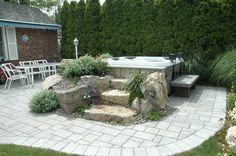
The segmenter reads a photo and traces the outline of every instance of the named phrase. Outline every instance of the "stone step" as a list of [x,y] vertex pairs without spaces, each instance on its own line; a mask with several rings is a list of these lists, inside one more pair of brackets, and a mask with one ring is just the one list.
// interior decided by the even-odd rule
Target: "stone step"
[[110,82],[110,86],[115,89],[123,90],[125,86],[125,84],[127,81],[127,79],[111,79]]
[[89,109],[85,110],[84,117],[87,119],[99,121],[106,122],[113,122],[123,124],[128,124],[134,121],[135,120],[136,112],[128,108],[126,108],[122,106],[117,106],[101,105],[94,105]]
[[113,90],[106,91],[102,93],[101,94],[101,101],[107,104],[110,104],[108,103],[112,104],[123,105],[123,106],[128,105],[128,102],[130,93],[126,91],[123,91],[115,89]]

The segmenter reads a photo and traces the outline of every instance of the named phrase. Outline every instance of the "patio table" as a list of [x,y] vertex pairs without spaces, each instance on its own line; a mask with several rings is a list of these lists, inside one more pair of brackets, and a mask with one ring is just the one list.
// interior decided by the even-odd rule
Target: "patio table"
[[16,68],[20,69],[24,69],[28,77],[29,76],[31,79],[31,84],[33,88],[34,85],[34,75],[33,70],[36,69],[41,70],[39,69],[44,69],[44,67],[55,67],[60,65],[62,63],[56,62],[54,62],[52,63],[36,64],[30,65],[26,65],[16,66]]

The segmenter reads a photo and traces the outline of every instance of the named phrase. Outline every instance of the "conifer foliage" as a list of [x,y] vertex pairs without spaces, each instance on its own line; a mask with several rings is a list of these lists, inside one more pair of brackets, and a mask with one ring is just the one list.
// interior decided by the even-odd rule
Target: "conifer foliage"
[[115,56],[130,55],[141,55],[150,56],[167,55],[170,53],[184,52],[186,55],[194,53],[199,53],[206,62],[216,57],[219,53],[236,47],[236,11],[235,13],[236,4],[236,0],[146,0],[107,0],[101,8],[98,0],[87,0],[85,5],[85,0],[80,0],[80,3],[72,2],[69,4],[65,1],[58,14],[60,23],[62,27],[61,53],[63,58],[75,58],[74,53],[73,40],[76,36],[79,40],[79,53],[82,54],[88,53],[92,55],[108,52]]

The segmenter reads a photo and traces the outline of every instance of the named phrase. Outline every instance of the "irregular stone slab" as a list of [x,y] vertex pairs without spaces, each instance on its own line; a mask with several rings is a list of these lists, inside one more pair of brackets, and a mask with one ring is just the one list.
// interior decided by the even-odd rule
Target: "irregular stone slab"
[[50,76],[46,78],[42,84],[42,89],[45,90],[50,89],[50,88],[63,80],[61,75],[56,74],[51,76]]
[[96,90],[98,92],[102,92],[108,90],[110,86],[110,81],[112,78],[112,76],[106,76],[102,77],[93,75],[84,75],[86,76],[81,76],[81,82],[86,85],[90,86],[92,90]]
[[101,95],[101,100],[107,102],[114,104],[123,105],[128,105],[128,102],[130,93],[128,93],[128,92],[115,89],[116,90],[111,90],[103,92]]
[[111,79],[110,82],[110,86],[115,89],[122,90],[124,89],[125,85],[125,84],[127,81],[127,79]]
[[236,126],[232,126],[234,127],[230,127],[227,131],[226,140],[229,146],[232,151],[236,152]]
[[84,96],[87,91],[88,88],[87,85],[80,85],[72,88],[66,89],[56,89],[54,90],[60,105],[63,110],[67,113],[71,113],[79,106],[83,105],[88,104],[88,101],[84,99]]
[[99,121],[108,122],[114,122],[122,124],[127,124],[133,122],[135,119],[136,112],[128,108],[126,108],[122,106],[116,106],[100,105],[96,105],[91,108],[87,110],[85,110],[85,118],[88,119]]

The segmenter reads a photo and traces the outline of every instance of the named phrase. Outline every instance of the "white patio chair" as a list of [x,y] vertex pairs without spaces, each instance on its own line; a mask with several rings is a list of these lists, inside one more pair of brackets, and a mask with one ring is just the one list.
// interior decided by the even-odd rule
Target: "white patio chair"
[[20,80],[22,86],[23,85],[25,84],[25,79],[27,80],[28,86],[29,84],[29,80],[27,75],[26,72],[23,71],[19,69],[16,69],[16,68],[13,64],[9,63],[5,63],[7,64],[3,64],[2,63],[1,68],[3,71],[7,79],[5,84],[4,89],[8,88],[7,89],[7,92],[10,88],[12,83],[12,81],[16,80]]
[[[44,77],[44,73],[40,67],[39,69],[35,69],[29,72],[32,72],[29,74],[38,75],[40,76],[38,77],[41,77],[43,81]],[[34,61],[20,61],[19,63],[21,66],[30,65],[34,65]]]
[[34,60],[34,63],[37,64],[43,64],[44,65],[43,70],[44,75],[46,78],[47,72],[49,76],[50,75],[56,74],[56,66],[54,66],[48,65],[48,64],[47,60]]

